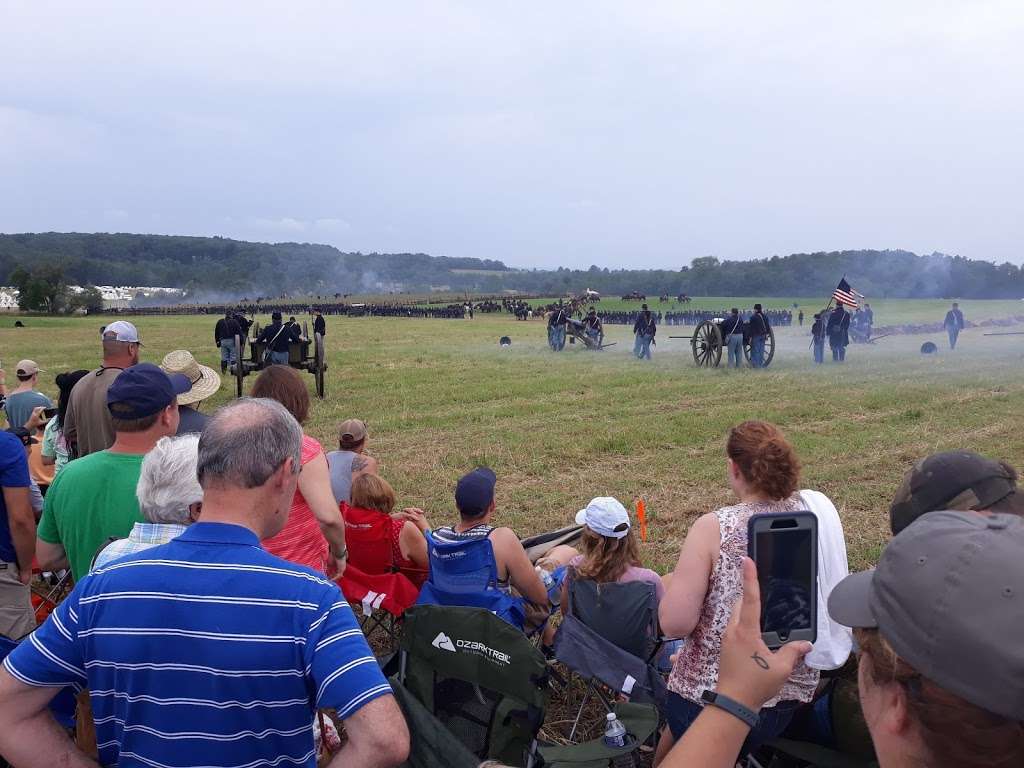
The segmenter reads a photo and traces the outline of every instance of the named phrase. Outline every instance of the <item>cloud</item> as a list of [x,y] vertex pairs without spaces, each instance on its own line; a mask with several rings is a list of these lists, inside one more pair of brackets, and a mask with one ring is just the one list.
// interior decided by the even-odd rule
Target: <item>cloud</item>
[[1024,128],[1024,101],[1014,98],[1024,63],[1024,6],[1010,0],[938,5],[924,0],[812,6],[796,0],[712,4],[576,2],[542,5],[445,1],[407,5],[183,0],[154,8],[128,0],[6,4],[0,12],[0,150],[0,231],[102,230],[109,210],[123,210],[118,229],[265,239],[304,238],[353,250],[406,251],[499,258],[512,265],[588,264],[669,266],[709,252],[729,259],[851,247],[907,247],[1019,262],[1024,229],[1017,193],[1024,157],[1016,148]]

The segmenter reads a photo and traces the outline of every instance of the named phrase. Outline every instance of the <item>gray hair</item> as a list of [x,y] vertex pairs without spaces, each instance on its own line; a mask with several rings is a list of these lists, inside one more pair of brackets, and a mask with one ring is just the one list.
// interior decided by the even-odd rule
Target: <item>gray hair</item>
[[187,434],[182,436],[161,438],[143,460],[136,490],[140,511],[148,523],[188,525],[191,521],[189,510],[190,505],[202,501],[203,493],[196,477],[198,434]]
[[279,402],[265,398],[241,398],[217,410],[204,428],[199,440],[197,474],[200,485],[205,488],[213,484],[223,484],[249,489],[263,486],[273,473],[290,457],[293,461],[293,472],[297,474],[300,470],[302,431],[298,422]]

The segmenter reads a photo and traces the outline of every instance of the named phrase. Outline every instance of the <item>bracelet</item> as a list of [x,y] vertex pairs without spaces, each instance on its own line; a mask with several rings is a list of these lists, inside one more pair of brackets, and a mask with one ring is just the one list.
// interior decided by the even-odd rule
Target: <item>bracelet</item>
[[746,725],[752,729],[756,726],[759,717],[759,713],[752,710],[731,698],[719,693],[712,691],[705,690],[701,697],[702,701],[709,705],[714,706],[725,711],[743,721]]
[[343,560],[348,558],[348,551],[347,547],[342,550],[341,554],[336,554],[332,553],[333,557],[338,560]]

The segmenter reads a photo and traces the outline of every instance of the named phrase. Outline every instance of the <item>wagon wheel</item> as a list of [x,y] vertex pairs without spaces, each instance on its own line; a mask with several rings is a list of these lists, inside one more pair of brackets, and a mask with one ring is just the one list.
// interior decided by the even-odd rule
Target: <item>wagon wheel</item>
[[[769,325],[765,341],[764,362],[762,367],[768,367],[772,361],[775,349],[775,338],[773,328]],[[745,337],[743,349],[745,358],[748,364],[751,360],[751,351],[749,339]]]
[[709,321],[703,321],[696,327],[691,342],[693,356],[696,364],[700,367],[718,367],[722,356],[723,342],[721,332],[717,324]]
[[324,338],[320,333],[316,333],[314,340],[314,371],[317,395],[320,399],[324,399],[325,395],[325,377],[326,363],[324,342]]
[[235,342],[235,355],[234,372],[236,380],[236,396],[241,399],[243,392],[243,383],[245,375],[243,356],[245,350],[243,346],[243,340],[237,333],[234,338]]

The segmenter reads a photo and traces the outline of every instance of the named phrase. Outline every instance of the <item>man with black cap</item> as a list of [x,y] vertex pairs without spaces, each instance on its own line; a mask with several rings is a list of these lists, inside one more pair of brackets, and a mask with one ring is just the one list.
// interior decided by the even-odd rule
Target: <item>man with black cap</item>
[[299,341],[301,337],[301,332],[295,323],[282,324],[282,313],[275,311],[272,315],[272,322],[262,330],[256,341],[267,344],[265,358],[271,364],[287,365],[289,361],[289,346],[292,341]]
[[721,328],[721,333],[727,349],[727,361],[728,367],[739,368],[743,357],[743,340],[744,322],[740,316],[738,308],[732,308],[729,316],[722,321]]
[[76,581],[88,573],[92,558],[108,539],[128,536],[136,522],[142,522],[136,495],[136,488],[143,459],[161,437],[175,435],[179,422],[177,396],[190,390],[191,382],[182,374],[169,375],[153,364],[141,363],[121,371],[107,391],[107,406],[111,415],[115,438],[110,448],[69,463],[56,477],[47,494],[37,534],[36,551],[40,566],[47,571],[69,566]]
[[890,507],[890,525],[895,536],[924,514],[940,510],[974,511],[982,514],[1005,513],[1024,516],[1024,495],[1017,493],[1017,472],[1006,462],[992,460],[969,451],[953,451],[933,454],[919,461],[906,473]]
[[851,315],[840,301],[829,315],[826,326],[826,332],[834,362],[841,362],[845,361],[846,348],[849,344],[849,337],[848,333],[851,319]]
[[319,334],[322,336],[326,336],[326,322],[323,316],[322,312],[319,308],[315,310],[315,317],[313,323],[313,328],[314,334]]
[[215,326],[215,344],[220,350],[221,361],[220,366],[222,374],[226,372],[229,365],[233,365],[237,360],[238,351],[235,344],[235,336],[242,336],[241,328],[235,319],[231,310],[227,310],[224,317],[218,320]]
[[653,315],[645,302],[642,306],[642,310],[634,323],[633,330],[635,336],[634,355],[637,359],[651,359],[651,345],[655,343],[656,325]]
[[591,307],[584,321],[585,331],[587,335],[600,345],[603,339],[603,325],[601,320],[598,316],[594,307]]
[[549,313],[548,320],[548,333],[549,345],[553,351],[560,351],[565,347],[566,329],[569,319],[569,314],[560,301],[559,305]]
[[958,303],[954,302],[951,309],[946,314],[943,323],[943,327],[947,332],[949,341],[950,349],[955,349],[959,334],[965,328],[965,322],[963,314],[959,307]]
[[769,330],[769,322],[760,303],[755,303],[754,310],[748,323],[748,332],[750,340],[750,360],[752,367],[757,368],[765,367],[765,348],[766,340]]
[[823,362],[824,347],[826,335],[825,330],[825,322],[822,317],[822,313],[814,313],[814,322],[811,329],[814,362],[821,365]]

